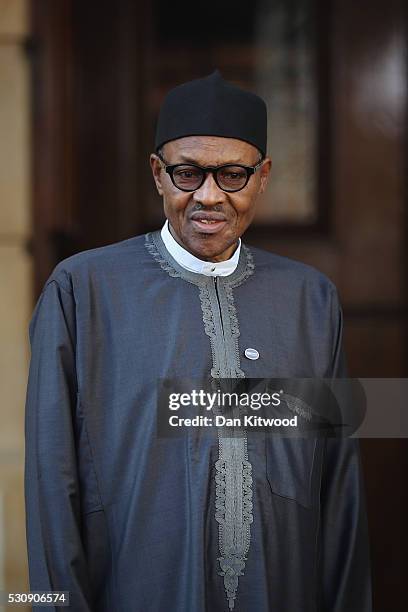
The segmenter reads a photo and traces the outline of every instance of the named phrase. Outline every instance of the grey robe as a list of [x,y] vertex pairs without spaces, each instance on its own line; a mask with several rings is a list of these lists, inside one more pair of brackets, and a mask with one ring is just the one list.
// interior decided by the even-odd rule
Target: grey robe
[[[358,443],[354,439],[246,438],[232,442],[206,438],[193,431],[182,437],[169,439],[155,435],[158,379],[173,377],[328,377],[345,375],[342,341],[342,316],[334,284],[313,268],[243,244],[237,269],[229,276],[216,279],[183,270],[166,250],[159,231],[73,256],[57,265],[44,287],[30,322],[31,358],[26,407],[26,503],[30,585],[32,590],[69,590],[74,612],[247,612],[371,612],[367,532]],[[243,352],[249,347],[259,350],[260,359],[248,360]]]

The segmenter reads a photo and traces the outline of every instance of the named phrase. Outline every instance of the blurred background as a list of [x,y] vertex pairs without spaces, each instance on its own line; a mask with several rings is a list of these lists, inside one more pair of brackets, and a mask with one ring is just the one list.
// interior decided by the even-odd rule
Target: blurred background
[[[24,405],[29,356],[28,323],[43,284],[58,261],[78,251],[118,241],[162,226],[161,202],[155,192],[147,157],[152,149],[157,112],[166,90],[181,82],[206,75],[218,67],[226,79],[263,95],[269,108],[269,153],[273,161],[272,177],[255,223],[246,236],[246,242],[314,265],[328,275],[338,287],[345,314],[345,343],[352,377],[404,377],[408,376],[407,67],[407,11],[404,0],[264,0],[194,3],[158,0],[149,3],[132,0],[0,0],[0,374],[1,396],[0,457],[0,589],[28,591],[23,488],[24,435]],[[371,539],[375,612],[408,610],[408,526],[408,447],[406,439],[361,440]]]

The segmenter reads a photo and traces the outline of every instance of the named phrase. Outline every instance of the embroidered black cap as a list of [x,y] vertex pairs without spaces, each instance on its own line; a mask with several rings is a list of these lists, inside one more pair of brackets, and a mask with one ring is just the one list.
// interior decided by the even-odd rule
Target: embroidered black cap
[[267,109],[264,100],[254,93],[242,89],[224,80],[219,71],[215,70],[211,75],[184,83],[172,89],[167,93],[160,110],[156,132],[155,145],[156,151],[166,142],[187,136],[198,135],[207,135],[236,138],[248,142],[258,148],[264,157],[266,155],[267,133]]

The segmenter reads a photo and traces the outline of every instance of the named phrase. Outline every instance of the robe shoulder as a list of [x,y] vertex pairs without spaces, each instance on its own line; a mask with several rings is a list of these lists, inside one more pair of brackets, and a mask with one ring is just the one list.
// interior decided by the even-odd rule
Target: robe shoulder
[[60,261],[54,268],[44,285],[44,289],[52,282],[57,282],[61,288],[74,294],[75,285],[79,285],[84,281],[109,273],[124,273],[130,268],[141,268],[152,261],[145,247],[146,234],[144,234],[100,247],[82,251]]
[[273,281],[274,286],[277,282],[284,292],[288,291],[305,290],[319,293],[322,295],[337,295],[337,288],[333,281],[325,274],[313,266],[263,249],[248,245],[253,256],[258,279],[266,283]]

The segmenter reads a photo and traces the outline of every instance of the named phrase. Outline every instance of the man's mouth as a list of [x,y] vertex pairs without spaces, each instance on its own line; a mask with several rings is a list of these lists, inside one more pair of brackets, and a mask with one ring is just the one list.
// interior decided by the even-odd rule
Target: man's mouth
[[197,230],[201,233],[210,234],[214,234],[222,230],[226,226],[226,221],[204,220],[193,219],[192,222],[196,230]]
[[196,212],[191,216],[191,220],[194,226],[200,233],[205,233],[210,234],[216,233],[222,229],[226,225],[227,221],[224,215],[220,213],[214,213]]

